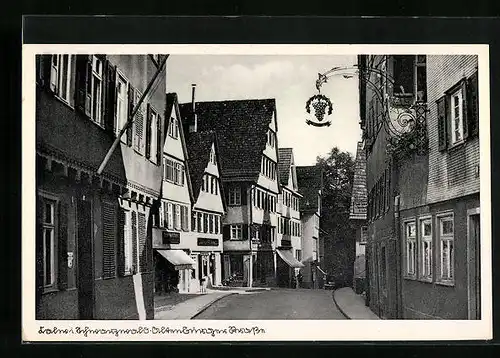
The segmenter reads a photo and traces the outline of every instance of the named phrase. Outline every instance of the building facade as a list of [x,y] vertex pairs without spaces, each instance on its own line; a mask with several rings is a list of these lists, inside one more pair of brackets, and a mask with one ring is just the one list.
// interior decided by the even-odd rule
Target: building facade
[[226,282],[236,285],[252,286],[257,285],[274,285],[276,261],[275,250],[278,223],[277,208],[279,190],[277,164],[278,157],[276,109],[274,100],[254,100],[203,102],[195,102],[193,96],[193,103],[180,105],[184,117],[190,120],[189,126],[195,128],[196,132],[214,131],[216,134],[220,157],[220,169],[227,210],[222,222],[223,246],[223,278]]
[[196,240],[191,231],[192,204],[194,200],[193,188],[189,171],[187,146],[176,94],[168,93],[166,99],[165,124],[165,139],[162,149],[163,171],[161,192],[159,196],[158,217],[153,233],[153,239],[155,274],[155,293],[162,294],[173,292],[186,293],[199,291],[199,280],[192,276],[197,262],[189,255],[197,246]]
[[366,178],[366,160],[364,142],[358,142],[355,163],[353,186],[349,219],[350,219],[355,229],[355,253],[356,257],[354,263],[354,289],[359,294],[366,292],[366,253],[365,246],[367,242],[368,228],[366,224],[367,214],[367,201]]
[[276,267],[277,281],[278,286],[285,287],[299,287],[301,280],[300,269],[304,267],[302,263],[302,225],[300,215],[300,199],[302,196],[298,191],[296,168],[292,148],[279,148],[278,153],[278,170],[281,188],[281,192],[278,196],[278,219],[279,223],[277,233],[277,263]]
[[298,190],[302,197],[299,202],[302,232],[301,231],[302,241],[302,262],[305,266],[301,271],[302,279],[301,287],[310,288],[319,288],[320,280],[320,276],[324,275],[325,270],[321,268],[321,263],[319,259],[318,251],[320,232],[321,204],[321,196],[323,185],[323,173],[320,167],[314,166],[297,166],[296,169],[297,176]]
[[100,175],[97,171],[117,136],[135,109],[148,84],[159,70],[163,57],[158,55],[86,55],[56,54],[37,56],[36,113],[37,175],[37,233],[36,240],[37,278],[36,319],[153,319],[153,278],[151,260],[151,247],[152,207],[160,191],[162,166],[160,149],[163,130],[161,116],[164,111],[165,76],[158,76],[152,90],[147,93],[134,118]]
[[188,163],[195,200],[193,204],[191,222],[191,229],[196,241],[196,245],[191,251],[191,257],[196,263],[192,275],[200,284],[199,290],[203,291],[208,286],[220,286],[222,281],[222,254],[223,250],[222,229],[222,218],[225,213],[225,206],[223,190],[220,177],[220,163],[216,135],[212,130],[205,132],[192,132],[187,135]]
[[[426,92],[428,107],[427,121],[428,141],[428,155],[420,160],[414,157],[401,164],[398,175],[401,187],[399,203],[402,246],[402,299],[403,317],[410,319],[480,319],[479,263],[480,213],[479,190],[479,142],[477,56],[445,56],[425,56],[427,80]],[[415,175],[415,168],[419,168],[419,176]]]
[[[370,84],[360,75],[361,121],[367,158],[368,222],[367,268],[369,281],[369,304],[373,311],[385,318],[436,319],[464,319],[477,317],[480,296],[477,275],[479,264],[477,248],[479,244],[479,166],[477,56],[445,56],[401,55],[397,56],[360,56],[360,66],[372,67],[376,66],[389,74],[393,80],[388,81],[374,73],[370,75]],[[407,133],[397,119],[398,107],[410,108],[416,121],[415,130]],[[373,86],[377,86],[389,101],[388,107],[377,99]],[[387,129],[388,123],[393,129],[399,125],[396,132]],[[388,116],[384,116],[384,108],[388,108]]]

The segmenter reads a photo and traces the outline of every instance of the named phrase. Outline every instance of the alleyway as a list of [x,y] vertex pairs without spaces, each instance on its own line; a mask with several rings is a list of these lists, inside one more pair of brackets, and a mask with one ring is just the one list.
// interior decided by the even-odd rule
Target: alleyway
[[243,320],[262,319],[345,319],[341,312],[337,309],[333,301],[332,295],[332,291],[299,289],[278,289],[247,295],[232,295],[223,298],[212,305],[194,319],[239,319]]

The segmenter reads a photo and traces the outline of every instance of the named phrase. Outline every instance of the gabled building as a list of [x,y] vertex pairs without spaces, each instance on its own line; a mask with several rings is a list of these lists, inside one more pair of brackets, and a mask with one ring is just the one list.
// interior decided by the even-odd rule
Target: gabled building
[[278,180],[277,159],[278,161],[276,108],[274,99],[254,100],[243,100],[208,102],[195,102],[193,96],[193,103],[181,105],[182,116],[189,120],[189,127],[195,132],[215,131],[220,157],[220,165],[223,190],[227,206],[227,212],[223,219],[223,278],[237,285],[269,285],[275,283],[275,251],[278,220],[277,215],[277,197],[280,190]]
[[153,233],[153,239],[155,274],[155,294],[162,294],[172,292],[188,293],[199,290],[199,281],[193,275],[196,263],[190,255],[193,249],[197,247],[196,239],[191,232],[192,203],[194,202],[194,197],[188,165],[188,152],[176,94],[170,92],[166,97],[165,126],[164,144],[162,148],[163,176],[161,191],[159,196],[158,217]]
[[302,261],[305,266],[302,270],[302,286],[308,288],[318,288],[320,281],[318,275],[324,275],[325,270],[321,268],[321,263],[319,259],[323,245],[320,238],[321,197],[323,186],[323,172],[321,168],[317,166],[296,166],[298,190],[302,197],[299,202],[302,227]]
[[302,263],[302,226],[300,214],[300,200],[302,196],[298,191],[297,176],[292,148],[279,148],[278,153],[278,170],[280,182],[281,192],[278,196],[278,219],[277,252],[279,257],[277,261],[277,285],[284,287],[298,287],[298,283],[297,279],[300,269],[304,267]]
[[[388,73],[392,81],[385,81],[373,72],[370,84],[360,76],[360,114],[367,159],[366,180],[368,195],[368,240],[366,250],[368,262],[369,303],[372,310],[384,318],[433,319],[477,319],[480,313],[479,266],[479,148],[477,56],[453,55],[388,55],[384,56],[360,56],[360,66],[369,67],[369,63],[380,64],[380,68]],[[398,107],[406,108],[411,105],[410,111],[422,126],[417,130],[403,135],[386,130],[385,107],[378,102],[372,84],[378,85],[389,100],[388,113],[398,113]],[[389,116],[389,124],[398,127],[397,116]],[[421,152],[414,143],[423,143]]]
[[36,301],[36,319],[153,319],[151,248],[152,206],[160,192],[162,167],[161,154],[162,118],[165,108],[165,76],[160,75],[135,116],[133,124],[124,134],[100,175],[98,169],[119,133],[136,107],[139,99],[163,61],[161,55],[123,55],[53,54],[36,56],[36,130],[37,172]]
[[196,263],[192,275],[199,284],[198,290],[202,290],[208,285],[221,285],[222,277],[222,254],[223,250],[222,229],[222,218],[225,213],[225,204],[223,188],[221,184],[219,151],[215,132],[211,131],[204,132],[193,132],[187,134],[188,164],[194,197],[191,220],[191,230],[195,240],[195,245],[191,249],[191,257]]
[[365,281],[366,275],[366,262],[365,247],[367,240],[367,233],[368,229],[366,224],[367,216],[367,201],[366,178],[366,159],[365,150],[363,146],[363,142],[358,142],[355,162],[349,219],[353,225],[356,231],[355,236],[356,251],[355,253],[356,257],[354,263],[354,288],[357,293],[363,293],[366,289]]

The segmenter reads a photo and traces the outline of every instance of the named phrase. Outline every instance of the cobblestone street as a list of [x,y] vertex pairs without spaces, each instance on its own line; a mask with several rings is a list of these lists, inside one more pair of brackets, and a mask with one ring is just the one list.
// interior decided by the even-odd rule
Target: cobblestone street
[[194,319],[218,319],[222,320],[227,319],[253,320],[268,319],[272,320],[291,319],[345,319],[341,312],[337,309],[332,297],[332,291],[301,289],[277,289],[246,295],[233,295],[225,297],[216,302],[198,315]]

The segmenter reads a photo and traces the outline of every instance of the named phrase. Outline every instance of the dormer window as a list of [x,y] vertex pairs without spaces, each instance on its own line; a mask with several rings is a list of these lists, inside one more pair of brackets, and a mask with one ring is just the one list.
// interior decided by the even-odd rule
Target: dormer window
[[212,147],[210,154],[210,160],[209,160],[211,164],[216,165],[216,161],[215,152],[214,148]]
[[169,134],[172,138],[177,139],[178,137],[179,130],[178,126],[178,122],[176,118],[172,117],[171,117],[170,121],[169,130]]
[[276,144],[276,137],[275,133],[271,130],[269,130],[267,134],[267,144],[270,146],[274,148]]

